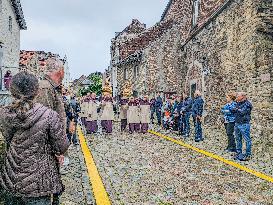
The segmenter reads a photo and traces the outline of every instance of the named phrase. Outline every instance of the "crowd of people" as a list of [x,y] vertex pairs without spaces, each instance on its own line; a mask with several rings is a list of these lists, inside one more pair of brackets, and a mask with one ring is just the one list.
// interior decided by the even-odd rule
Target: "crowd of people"
[[[159,92],[156,97],[149,99],[149,96],[137,97],[133,97],[132,92],[125,87],[120,99],[113,99],[111,96],[111,89],[107,84],[104,89],[102,97],[97,98],[95,93],[86,95],[80,100],[82,109],[81,116],[82,121],[86,128],[88,134],[95,133],[98,131],[98,124],[100,118],[102,128],[106,133],[111,134],[113,130],[113,123],[115,116],[114,107],[117,107],[120,124],[120,131],[123,132],[127,129],[130,134],[135,133],[148,133],[149,125],[156,123],[164,129],[176,131],[185,138],[189,138],[192,131],[195,142],[200,142],[204,140],[203,128],[204,116],[203,118],[204,106],[204,101],[201,92],[198,90],[195,91],[193,98],[184,93],[182,96],[171,96],[164,99]],[[250,122],[251,118],[252,104],[248,101],[246,93],[240,92],[238,93],[227,93],[226,98],[227,102],[221,110],[223,119],[223,124],[226,130],[227,138],[227,146],[226,151],[236,153],[235,160],[245,161],[249,160],[251,156],[251,151],[252,143],[250,135]],[[242,152],[242,144],[243,138],[246,143],[246,153]],[[99,109],[101,112],[99,115]]]
[[[6,141],[7,147],[4,158],[4,162],[0,174],[0,184],[5,193],[6,205],[28,205],[32,204],[55,205],[60,204],[60,196],[64,190],[61,179],[60,168],[63,164],[68,149],[71,144],[78,145],[76,129],[78,122],[85,127],[87,134],[97,133],[100,124],[104,132],[110,135],[113,131],[113,123],[117,115],[120,119],[120,131],[132,133],[147,133],[150,125],[156,123],[163,128],[176,131],[185,138],[189,138],[193,129],[195,142],[200,142],[205,139],[202,131],[204,102],[200,91],[195,91],[193,99],[185,94],[181,96],[172,96],[164,100],[159,92],[156,97],[149,99],[149,96],[133,97],[131,89],[125,88],[120,99],[114,99],[109,81],[102,90],[102,96],[97,97],[95,93],[89,93],[79,99],[67,90],[62,89],[61,85],[64,75],[63,65],[52,65],[43,80],[39,81],[34,75],[26,72],[21,72],[15,75],[10,83],[10,90],[14,100],[12,104],[0,109],[0,129]],[[252,144],[250,133],[250,126],[252,106],[245,93],[241,92],[236,94],[230,92],[226,97],[227,103],[222,107],[223,118],[228,140],[227,151],[236,153],[234,159],[243,161],[250,160]],[[246,143],[246,151],[243,153],[242,144],[243,138]]]

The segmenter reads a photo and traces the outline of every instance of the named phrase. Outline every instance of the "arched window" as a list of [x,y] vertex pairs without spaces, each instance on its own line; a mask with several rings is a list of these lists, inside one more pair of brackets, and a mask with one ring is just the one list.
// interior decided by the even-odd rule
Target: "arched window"
[[200,3],[201,0],[193,0],[193,12],[192,23],[193,27],[197,25],[199,15]]

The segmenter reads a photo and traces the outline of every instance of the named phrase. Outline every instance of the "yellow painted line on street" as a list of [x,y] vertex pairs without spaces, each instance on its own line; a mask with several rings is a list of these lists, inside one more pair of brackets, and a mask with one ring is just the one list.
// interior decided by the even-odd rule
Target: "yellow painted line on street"
[[80,127],[78,125],[78,129],[77,127],[80,143],[85,160],[90,180],[92,187],[93,192],[96,202],[97,205],[111,205],[111,204],[110,200],[103,183],[95,163],[94,160],[94,159],[90,150],[88,147],[86,140]]
[[220,161],[224,163],[234,167],[251,174],[257,177],[267,181],[273,183],[273,177],[251,169],[244,166],[240,164],[226,159],[222,157],[217,155],[200,149],[192,146],[181,141],[164,135],[151,130],[148,132],[159,137],[167,140],[179,145],[195,151],[209,157]]

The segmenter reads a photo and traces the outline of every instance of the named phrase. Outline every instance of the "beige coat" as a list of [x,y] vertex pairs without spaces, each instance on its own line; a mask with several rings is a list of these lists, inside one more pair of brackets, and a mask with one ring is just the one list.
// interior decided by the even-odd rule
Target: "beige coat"
[[140,105],[140,119],[141,123],[150,123],[150,105]]
[[127,119],[128,123],[140,123],[140,113],[139,106],[129,106],[127,114]]
[[88,115],[88,109],[87,111],[88,106],[88,102],[82,102],[81,105],[81,117],[87,117]]
[[95,101],[91,101],[89,102],[88,102],[86,107],[87,117],[87,121],[94,121],[98,120],[98,115],[97,111],[98,105]]
[[112,102],[102,102],[102,111],[101,120],[114,120],[114,119],[113,103]]
[[120,119],[127,119],[128,105],[121,105],[120,110]]

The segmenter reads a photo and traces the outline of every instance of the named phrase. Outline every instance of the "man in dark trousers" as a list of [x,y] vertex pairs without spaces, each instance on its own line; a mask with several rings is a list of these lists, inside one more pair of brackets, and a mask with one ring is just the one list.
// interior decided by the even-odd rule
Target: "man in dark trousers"
[[162,117],[161,113],[162,111],[163,101],[161,97],[161,95],[162,94],[158,93],[155,104],[156,113],[158,124],[159,125],[161,125],[161,119]]
[[203,141],[202,125],[202,118],[203,112],[204,100],[202,99],[201,92],[197,90],[195,93],[195,98],[193,102],[192,109],[192,114],[194,122],[195,130],[195,142],[198,142]]
[[181,109],[182,117],[182,135],[187,138],[190,134],[190,119],[192,112],[192,103],[193,103],[191,98],[184,93],[183,96],[183,104]]
[[[252,104],[251,103],[247,98],[247,97],[246,93],[242,92],[237,93],[236,106],[231,112],[235,113],[235,131],[237,150],[237,154],[234,160],[247,161],[250,159],[252,152],[251,150],[252,146],[252,140],[250,135],[250,131],[251,125],[250,127],[251,116],[251,112],[253,108]],[[246,144],[246,150],[245,154],[243,154],[242,149],[242,139],[244,139]]]

